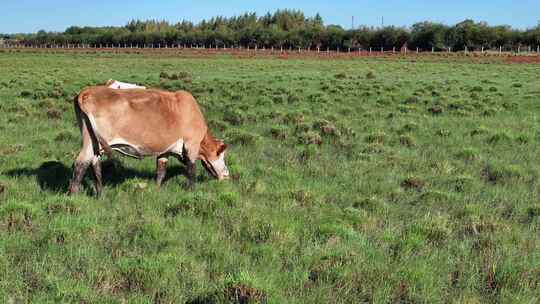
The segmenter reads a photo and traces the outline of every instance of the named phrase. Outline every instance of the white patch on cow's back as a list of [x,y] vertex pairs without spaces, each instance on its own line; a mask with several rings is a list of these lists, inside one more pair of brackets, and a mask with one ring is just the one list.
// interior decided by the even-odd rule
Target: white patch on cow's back
[[114,80],[108,87],[114,89],[145,89],[147,88],[143,86],[139,86],[135,84],[127,83]]

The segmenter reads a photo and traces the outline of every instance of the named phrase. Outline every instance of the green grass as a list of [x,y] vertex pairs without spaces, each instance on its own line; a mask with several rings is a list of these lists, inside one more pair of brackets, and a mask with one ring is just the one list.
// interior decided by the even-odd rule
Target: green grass
[[[0,298],[13,302],[138,303],[207,303],[261,301],[272,303],[534,303],[540,301],[540,121],[540,66],[391,59],[318,60],[240,59],[227,58],[201,59],[112,54],[52,54],[0,53]],[[153,182],[155,159],[139,161],[119,157],[104,164],[105,191],[101,199],[94,198],[89,175],[82,195],[66,197],[73,160],[81,145],[72,106],[73,96],[86,85],[101,83],[110,78],[173,90],[188,89],[196,96],[214,133],[232,146],[226,158],[233,178],[226,182],[215,181],[198,165],[197,189],[188,193],[182,186],[186,181],[181,164],[172,161],[164,187],[158,191]]]

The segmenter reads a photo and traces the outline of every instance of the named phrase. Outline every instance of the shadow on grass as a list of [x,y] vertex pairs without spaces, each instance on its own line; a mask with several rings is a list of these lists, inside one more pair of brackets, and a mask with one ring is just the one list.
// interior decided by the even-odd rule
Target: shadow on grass
[[43,190],[55,192],[63,192],[67,191],[72,170],[60,162],[52,161],[47,161],[37,168],[21,168],[15,169],[5,172],[5,175],[12,177],[23,176],[35,176],[41,189]]
[[[4,173],[6,175],[11,177],[24,176],[35,176],[41,190],[59,193],[67,192],[72,175],[72,169],[60,162],[56,161],[46,161],[37,168],[20,168],[11,170]],[[131,179],[140,179],[155,180],[155,171],[142,171],[123,166],[121,162],[115,159],[102,161],[102,173],[104,185],[113,187]],[[164,183],[176,175],[186,175],[185,167],[176,165],[168,167]],[[90,180],[93,172],[89,166],[84,183],[85,187],[91,186],[94,182]],[[198,176],[198,182],[205,179]]]

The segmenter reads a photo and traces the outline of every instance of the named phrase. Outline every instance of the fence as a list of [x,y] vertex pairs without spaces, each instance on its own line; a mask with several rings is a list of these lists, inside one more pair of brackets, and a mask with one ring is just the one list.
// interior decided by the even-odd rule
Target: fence
[[511,48],[499,47],[494,49],[484,48],[477,50],[472,50],[467,47],[463,50],[456,51],[450,48],[443,50],[432,48],[428,50],[419,48],[413,49],[392,47],[391,49],[382,47],[378,48],[351,48],[343,49],[337,48],[333,49],[329,48],[302,48],[266,47],[233,45],[229,46],[225,45],[181,44],[141,44],[143,45],[135,44],[42,44],[40,45],[0,43],[0,49],[64,49],[112,50],[125,49],[137,49],[152,50],[159,49],[172,50],[176,49],[181,50],[204,50],[256,52],[287,53],[348,54],[354,53],[364,55],[399,54],[454,53],[462,53],[501,54],[540,55],[540,45],[535,47],[529,46],[519,46],[516,48]]

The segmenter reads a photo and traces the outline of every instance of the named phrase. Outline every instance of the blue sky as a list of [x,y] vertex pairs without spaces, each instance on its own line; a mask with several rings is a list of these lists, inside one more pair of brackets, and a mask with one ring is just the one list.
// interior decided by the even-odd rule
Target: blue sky
[[283,0],[263,1],[226,0],[199,1],[159,0],[155,1],[127,0],[102,0],[88,1],[66,0],[2,0],[0,4],[0,33],[34,32],[43,29],[50,31],[62,31],[70,25],[88,25],[92,26],[115,25],[124,25],[131,19],[157,19],[175,22],[185,19],[197,22],[204,18],[219,15],[230,16],[249,11],[254,11],[261,14],[281,8],[301,9],[308,15],[313,15],[318,12],[323,16],[326,24],[339,24],[348,29],[351,25],[351,16],[355,16],[356,24],[373,25],[380,25],[382,15],[386,24],[403,25],[407,26],[419,21],[429,20],[451,24],[470,18],[479,21],[486,21],[491,24],[508,24],[518,28],[526,28],[536,26],[540,20],[540,0],[503,1],[499,0],[466,0],[438,1],[410,0],[406,1],[388,0],[345,0],[323,1],[319,0],[303,1],[287,1]]

